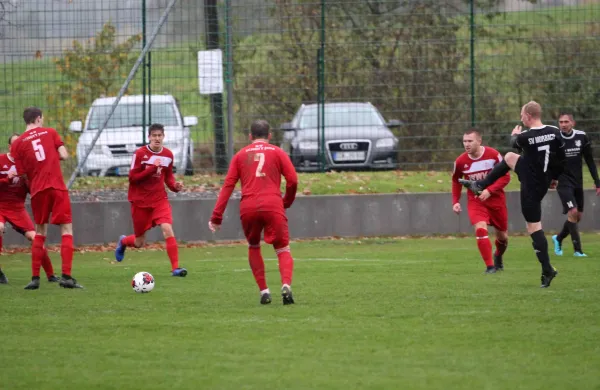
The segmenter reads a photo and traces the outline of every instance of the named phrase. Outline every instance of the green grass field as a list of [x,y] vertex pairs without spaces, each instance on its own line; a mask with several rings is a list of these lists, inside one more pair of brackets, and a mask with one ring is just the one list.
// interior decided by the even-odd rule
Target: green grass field
[[[598,285],[600,244],[595,234],[583,234],[582,240],[589,259],[573,258],[570,245],[565,245],[565,258],[551,257],[560,273],[549,289],[539,289],[539,267],[527,238],[512,237],[505,260],[506,272],[486,276],[473,238],[375,239],[307,241],[292,244],[296,261],[294,283],[296,306],[283,306],[278,298],[269,306],[258,305],[258,292],[247,265],[245,245],[181,248],[181,263],[191,271],[187,279],[171,278],[166,253],[159,250],[129,251],[123,264],[112,264],[112,252],[76,253],[74,274],[87,289],[66,291],[44,281],[39,291],[24,291],[30,271],[28,254],[5,255],[1,259],[11,284],[0,286],[2,351],[0,355],[1,389],[117,389],[135,387],[146,389],[353,389],[600,389],[600,306]],[[157,285],[151,294],[135,294],[130,287],[131,276],[143,270],[153,273]],[[271,249],[263,248],[271,291],[279,289],[278,267]],[[59,266],[58,253],[51,253],[55,266]]]

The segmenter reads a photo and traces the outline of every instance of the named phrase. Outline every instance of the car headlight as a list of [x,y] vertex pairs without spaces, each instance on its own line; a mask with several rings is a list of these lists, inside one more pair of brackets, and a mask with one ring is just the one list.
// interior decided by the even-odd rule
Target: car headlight
[[395,143],[395,139],[393,138],[383,138],[385,139],[381,139],[377,140],[376,144],[376,148],[390,148],[394,147]]
[[299,142],[298,147],[302,150],[318,150],[319,147],[318,142],[309,142],[305,141],[303,142]]

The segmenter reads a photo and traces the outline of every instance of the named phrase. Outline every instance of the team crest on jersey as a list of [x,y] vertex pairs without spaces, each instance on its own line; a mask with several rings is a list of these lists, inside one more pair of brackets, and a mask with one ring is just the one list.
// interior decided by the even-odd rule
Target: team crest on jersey
[[575,140],[575,146],[577,147],[581,147],[581,140]]

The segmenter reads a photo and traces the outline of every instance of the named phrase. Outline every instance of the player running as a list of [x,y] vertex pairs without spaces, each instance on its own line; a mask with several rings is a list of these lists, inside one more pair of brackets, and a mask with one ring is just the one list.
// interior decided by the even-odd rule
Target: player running
[[[278,258],[282,286],[281,290],[283,305],[294,304],[291,287],[293,268],[293,259],[290,251],[288,225],[285,210],[291,206],[295,198],[298,180],[294,167],[288,155],[281,148],[268,144],[271,137],[269,123],[264,120],[257,120],[251,126],[250,139],[252,143],[242,149],[233,157],[223,186],[220,192],[209,223],[210,230],[214,232],[220,229],[227,204],[237,182],[241,181],[242,198],[240,204],[240,214],[241,222],[249,247],[248,253],[249,263],[261,295],[260,304],[271,304],[271,295],[266,282],[264,262],[261,253],[260,243],[263,230],[265,242],[273,245]],[[282,198],[280,190],[282,174],[286,181],[286,195]]]
[[171,276],[183,277],[187,276],[187,269],[179,267],[178,248],[172,225],[172,212],[165,187],[165,183],[172,192],[180,192],[183,188],[183,183],[175,181],[173,170],[173,153],[163,145],[164,137],[164,126],[160,124],[152,124],[148,129],[149,144],[140,148],[134,153],[129,174],[129,182],[128,199],[131,204],[131,209],[134,231],[134,235],[120,236],[115,252],[115,257],[118,262],[122,261],[127,247],[141,248],[146,243],[146,232],[155,226],[160,226],[165,239],[167,252],[171,265]]
[[559,118],[559,124],[562,138],[565,144],[566,158],[566,165],[565,170],[558,180],[557,191],[563,205],[563,214],[567,214],[567,218],[561,232],[557,235],[552,236],[555,254],[562,256],[562,243],[565,238],[570,235],[573,244],[575,257],[587,257],[582,249],[578,227],[578,222],[582,219],[584,204],[584,199],[582,165],[582,158],[585,160],[596,187],[596,196],[600,195],[600,181],[596,165],[594,161],[592,144],[586,133],[582,131],[574,129],[575,123],[572,113],[560,113]]
[[[511,174],[507,173],[497,181],[484,190],[477,196],[469,191],[467,205],[469,218],[474,228],[479,250],[486,267],[485,273],[494,273],[498,270],[503,270],[503,255],[507,248],[508,242],[508,215],[504,190],[510,179]],[[463,135],[463,143],[465,150],[455,161],[452,179],[452,193],[453,211],[458,215],[462,210],[460,200],[462,187],[458,179],[477,180],[482,179],[491,171],[494,166],[502,161],[502,157],[499,152],[488,146],[482,146],[482,137],[476,129],[470,129]],[[492,247],[487,228],[491,224],[496,230],[495,251],[492,256]]]
[[[2,251],[2,240],[5,229],[5,222],[10,223],[14,230],[26,237],[29,241],[33,242],[35,235],[35,229],[32,221],[25,209],[25,200],[28,192],[28,188],[24,179],[18,176],[14,160],[10,153],[0,155],[0,254]],[[53,266],[47,252],[46,248],[44,248],[44,256],[42,259],[41,265],[45,272],[49,282],[57,282],[60,280],[54,274]],[[8,283],[6,276],[0,271],[0,284]],[[17,134],[13,134],[8,141],[9,146],[20,136]],[[39,267],[36,274],[39,276]],[[32,269],[34,275],[36,270]]]
[[62,275],[59,282],[60,286],[66,288],[82,288],[71,275],[73,256],[73,237],[71,207],[68,190],[65,185],[60,165],[60,160],[68,159],[68,152],[56,130],[42,127],[44,119],[42,111],[35,107],[29,107],[24,110],[23,116],[26,126],[25,132],[12,142],[10,153],[15,162],[17,173],[26,176],[30,187],[31,199],[31,206],[34,218],[36,235],[33,240],[32,251],[32,281],[24,288],[30,290],[38,289],[40,285],[39,271],[44,258],[48,254],[44,247],[48,223],[60,225],[61,241]]
[[521,121],[530,130],[523,131],[521,126],[516,126],[513,130],[511,136],[511,143],[513,147],[522,150],[522,155],[511,152],[507,153],[503,161],[496,165],[484,179],[475,181],[459,179],[459,182],[475,193],[478,194],[508,173],[512,169],[517,173],[520,183],[521,210],[527,224],[527,230],[533,242],[533,248],[542,267],[541,288],[547,288],[558,273],[555,268],[551,265],[548,253],[548,242],[544,234],[541,221],[541,203],[548,190],[549,186],[555,186],[558,178],[564,169],[565,154],[564,145],[559,129],[553,126],[544,125],[541,121],[542,108],[536,101],[530,101],[521,108]]

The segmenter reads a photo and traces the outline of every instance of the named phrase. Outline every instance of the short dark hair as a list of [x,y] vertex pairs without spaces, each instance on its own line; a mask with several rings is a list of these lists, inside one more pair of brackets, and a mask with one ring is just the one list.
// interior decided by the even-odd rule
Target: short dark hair
[[42,116],[43,115],[42,110],[36,107],[29,107],[24,110],[23,114],[23,118],[26,124],[26,125],[35,123],[35,122],[37,118]]
[[478,129],[473,127],[474,128],[468,128],[470,129],[466,130],[464,134],[467,135],[475,134],[477,137],[481,139],[482,137],[481,133]]
[[253,138],[267,138],[270,132],[270,127],[269,123],[265,120],[257,120],[252,123],[251,127],[250,132]]
[[155,123],[151,125],[148,130],[148,135],[151,135],[152,132],[158,130],[164,133],[164,126],[161,124]]
[[562,116],[568,116],[572,122],[573,120],[574,122],[574,116],[572,112],[568,111],[562,111],[561,113],[560,111],[558,118],[560,118]]
[[16,133],[13,133],[13,134],[9,136],[8,141],[8,143],[9,147],[12,143],[12,138],[16,136],[17,137],[21,136],[20,135]]

